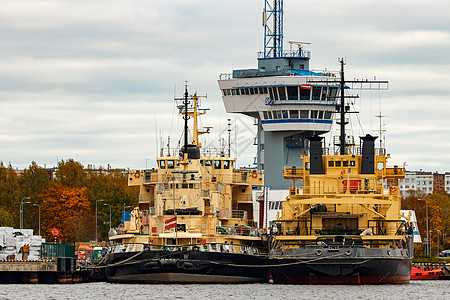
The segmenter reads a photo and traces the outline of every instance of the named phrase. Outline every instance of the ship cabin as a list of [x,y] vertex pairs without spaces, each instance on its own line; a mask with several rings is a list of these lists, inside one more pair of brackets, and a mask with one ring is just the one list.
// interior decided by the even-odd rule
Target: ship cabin
[[[254,170],[238,169],[234,168],[235,161],[232,157],[218,156],[202,156],[185,159],[180,156],[162,156],[157,159],[159,168],[155,169],[130,172],[128,179],[128,186],[140,186],[139,206],[136,210],[137,216],[125,224],[122,234],[110,239],[116,242],[150,243],[160,245],[175,245],[231,242],[235,236],[240,240],[260,240],[259,230],[255,228],[253,213],[252,186],[262,186],[264,182],[263,174]],[[175,223],[175,227],[167,225],[171,222]],[[240,244],[235,241],[235,245]]]
[[404,224],[401,220],[400,215],[401,196],[397,183],[398,179],[404,178],[404,169],[396,166],[387,168],[387,161],[390,156],[385,154],[385,149],[375,149],[374,144],[376,137],[368,135],[361,137],[362,147],[348,147],[344,155],[339,154],[329,155],[328,150],[322,148],[322,137],[310,137],[310,154],[302,157],[303,163],[302,167],[292,166],[284,168],[284,177],[293,181],[287,199],[282,205],[282,217],[278,216],[271,229],[278,241],[284,241],[285,246],[303,244],[301,245],[315,244],[319,241],[323,241],[327,244],[338,243],[369,245],[373,247],[383,247],[393,243],[399,243],[404,237]]

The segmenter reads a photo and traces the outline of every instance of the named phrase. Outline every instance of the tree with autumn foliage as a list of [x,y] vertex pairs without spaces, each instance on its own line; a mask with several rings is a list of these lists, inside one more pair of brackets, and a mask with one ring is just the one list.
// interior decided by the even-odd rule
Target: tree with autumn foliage
[[433,255],[434,255],[438,244],[437,235],[437,230],[439,230],[439,241],[440,249],[448,248],[450,245],[448,237],[450,236],[450,195],[443,191],[437,191],[432,194],[427,194],[419,190],[409,190],[406,196],[402,198],[402,209],[414,210],[416,214],[420,234],[424,245],[415,245],[416,253],[424,255],[424,247],[426,240],[427,233],[426,228],[427,217],[426,207],[428,202],[428,226],[431,246]]
[[90,208],[90,204],[87,197],[87,188],[68,187],[56,182],[52,182],[39,196],[41,208],[43,231],[45,238],[50,241],[54,238],[52,234],[52,228],[58,229],[59,233],[57,239],[66,242],[70,242],[84,240],[89,240],[89,237],[93,236],[92,230],[95,230],[92,222],[93,216]]

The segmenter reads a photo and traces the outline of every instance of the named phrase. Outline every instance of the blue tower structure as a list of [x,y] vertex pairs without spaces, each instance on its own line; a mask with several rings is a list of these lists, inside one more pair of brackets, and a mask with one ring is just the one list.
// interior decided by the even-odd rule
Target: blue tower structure
[[233,70],[231,74],[221,74],[218,84],[222,92],[223,101],[227,112],[232,113],[238,113],[253,117],[257,120],[257,150],[256,165],[259,170],[264,170],[265,178],[265,185],[271,189],[287,190],[289,184],[283,177],[282,171],[284,166],[298,166],[302,165],[301,155],[310,148],[308,138],[325,133],[331,130],[333,116],[336,108],[336,101],[339,96],[339,84],[336,80],[339,75],[323,72],[311,71],[309,67],[311,52],[302,48],[309,43],[289,41],[290,50],[283,50],[283,0],[274,0],[272,4],[265,0],[263,16],[264,36],[264,52],[258,54],[258,67],[254,69],[243,69]]

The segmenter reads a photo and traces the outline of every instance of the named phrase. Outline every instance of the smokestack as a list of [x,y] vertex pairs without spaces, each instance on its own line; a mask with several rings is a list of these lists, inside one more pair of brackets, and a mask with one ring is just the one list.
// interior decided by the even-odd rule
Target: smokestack
[[359,138],[363,141],[362,153],[361,174],[374,174],[375,168],[374,164],[375,152],[375,143],[374,143],[377,138],[378,137],[371,136],[370,134],[366,134],[368,135]]
[[322,141],[323,137],[315,136],[308,138],[310,142],[310,174],[324,174],[323,170],[322,155]]

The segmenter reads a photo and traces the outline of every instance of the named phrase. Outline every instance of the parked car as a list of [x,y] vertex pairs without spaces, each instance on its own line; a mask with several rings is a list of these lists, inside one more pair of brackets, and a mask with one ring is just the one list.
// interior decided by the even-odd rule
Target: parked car
[[441,257],[450,257],[450,250],[444,250],[440,252],[439,255]]

